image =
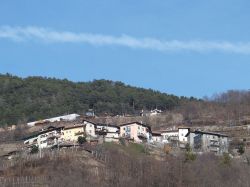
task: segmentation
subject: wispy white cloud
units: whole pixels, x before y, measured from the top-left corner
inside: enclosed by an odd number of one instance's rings
[[[34,40],[43,42],[60,43],[84,43],[92,45],[105,46],[111,45],[122,46],[131,48],[155,50],[164,52],[175,51],[207,52],[212,52],[210,51],[219,52],[235,53],[244,54],[250,54],[250,42],[240,42],[216,41],[208,41],[194,40],[188,41],[172,40],[166,41],[153,38],[137,38],[126,35],[116,36],[98,34],[84,33],[78,33],[63,31],[58,31],[45,28],[29,26],[30,27],[18,27],[0,26],[0,38],[9,39],[15,41],[30,41]]]

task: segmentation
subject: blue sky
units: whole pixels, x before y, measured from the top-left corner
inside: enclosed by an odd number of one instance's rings
[[[0,5],[0,73],[9,73],[23,77],[36,75],[62,78],[66,78],[73,81],[90,81],[94,79],[105,79],[121,81],[134,86],[149,88],[181,96],[193,96],[197,97],[210,96],[231,89],[249,89],[250,71],[250,27],[249,23],[250,15],[250,0],[211,0],[207,1],[195,0],[186,1],[182,0],[148,0],[140,1],[128,0],[124,1],[118,0],[94,0],[88,1],[76,0],[72,1],[64,0],[1,0]]]

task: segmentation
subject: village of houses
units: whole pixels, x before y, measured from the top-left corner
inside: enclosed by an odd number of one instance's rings
[[[88,144],[101,144],[104,142],[113,142],[119,144],[121,140],[134,143],[151,145],[157,147],[163,147],[164,145],[168,145],[174,149],[184,150],[188,145],[193,152],[199,154],[210,152],[216,155],[223,155],[223,153],[228,153],[229,143],[229,137],[222,133],[206,131],[182,126],[175,128],[157,130],[157,131],[152,130],[150,124],[145,124],[139,121],[130,122],[121,124],[103,124],[94,122],[94,120],[81,118],[79,114],[68,114],[70,115],[61,116],[48,119],[31,122],[27,124],[30,127],[39,126],[40,130],[25,138],[24,141],[23,147],[30,150],[33,146],[37,146],[39,150],[57,147],[58,148],[74,146],[79,146],[79,137],[84,137]],[[50,123],[46,128],[42,125]],[[157,113],[157,111],[153,111],[152,114]],[[55,122],[56,126],[52,126]]]

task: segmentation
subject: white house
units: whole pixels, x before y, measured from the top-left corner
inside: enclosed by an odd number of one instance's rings
[[[95,123],[90,121],[84,120],[83,123],[85,127],[85,133],[91,138],[89,139],[93,138],[95,139],[102,136],[105,139],[103,140],[109,142],[114,141],[119,141],[120,133],[120,127],[115,125],[105,124]]]
[[[104,141],[108,142],[115,141],[119,141],[120,127],[115,125],[105,124],[96,124],[95,128],[96,126],[95,132],[97,136],[97,134],[99,135],[103,135],[104,137]]]
[[[142,109],[140,113],[140,116],[153,116],[158,115],[162,113],[162,110],[156,109],[149,111],[145,111]]]
[[[162,113],[162,111],[158,109],[153,109],[155,110],[151,110],[149,114],[151,116],[153,116],[158,115]]]
[[[39,147],[38,148],[42,149],[44,148],[48,148],[58,144],[59,143],[60,143],[61,132],[64,127],[55,127],[51,126],[46,129],[47,130],[42,130],[36,134],[32,136],[25,138],[24,144],[28,145],[29,146],[35,145]]]
[[[178,133],[179,143],[179,147],[181,148],[185,148],[186,144],[188,143],[188,138],[185,136],[189,133],[190,129],[191,128],[184,127],[182,128],[178,128]]]
[[[36,134],[25,138],[24,140],[24,144],[30,146],[32,146],[33,145],[38,146],[38,135]]]
[[[152,142],[155,143],[162,143],[162,137],[161,132],[152,132]]]
[[[90,109],[84,114],[89,117],[94,117],[95,115],[95,114],[93,109]]]
[[[190,128],[186,128],[185,127],[181,128],[178,128],[178,132],[179,142],[185,142],[186,143],[188,139],[187,138],[186,136],[190,130]]]
[[[178,140],[179,135],[179,131],[177,130],[161,130],[163,131],[159,131],[161,132],[162,140],[163,143],[171,143],[173,141],[178,141],[179,139]]]
[[[85,131],[86,135],[92,137],[96,137],[95,131],[96,125],[95,123],[90,121],[84,120],[83,121],[83,125],[85,125]]]
[[[39,124],[48,122],[52,122],[67,121],[73,121],[77,119],[80,115],[76,114],[70,114],[68,115],[60,116],[47,119],[45,119],[37,121],[27,123],[28,126],[36,126],[34,125]]]

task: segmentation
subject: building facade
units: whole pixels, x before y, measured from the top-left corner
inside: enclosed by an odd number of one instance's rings
[[[61,140],[61,135],[62,129],[65,127],[55,127],[51,126],[46,129],[47,130],[42,130],[36,134],[32,136],[25,138],[24,143],[25,145],[30,146],[34,145],[39,146],[37,147],[41,149],[45,148],[49,148],[59,144]]]
[[[119,140],[120,131],[120,127],[115,125],[105,124],[96,124],[96,128],[95,131],[96,135],[102,136],[104,137],[104,141],[107,142],[111,142],[113,141],[118,142]]]
[[[120,125],[120,137],[130,139],[136,142],[150,141],[152,139],[151,130],[150,126],[137,122],[130,122],[132,123],[128,123]]]
[[[212,152],[216,154],[221,155],[228,152],[228,147],[229,145],[228,140],[228,136],[223,134],[216,133],[210,132],[206,132],[195,130],[197,131],[191,132],[189,132],[186,137],[188,138],[188,144],[189,144],[191,149],[195,152]]]
[[[62,130],[62,134],[61,137],[62,141],[76,142],[78,141],[78,137],[81,136],[85,136],[84,131],[84,125],[82,124],[78,124],[71,126],[67,126]]]
[[[162,136],[160,132],[152,132],[152,142],[155,143],[162,143],[163,141],[162,140]]]
[[[83,124],[85,127],[85,133],[87,137],[93,137],[91,138],[96,137],[95,131],[96,127],[96,123],[89,121],[85,120],[84,119]]]
[[[178,141],[178,137],[179,133],[178,130],[163,130],[161,131],[162,141],[164,143],[172,143],[174,141]]]

